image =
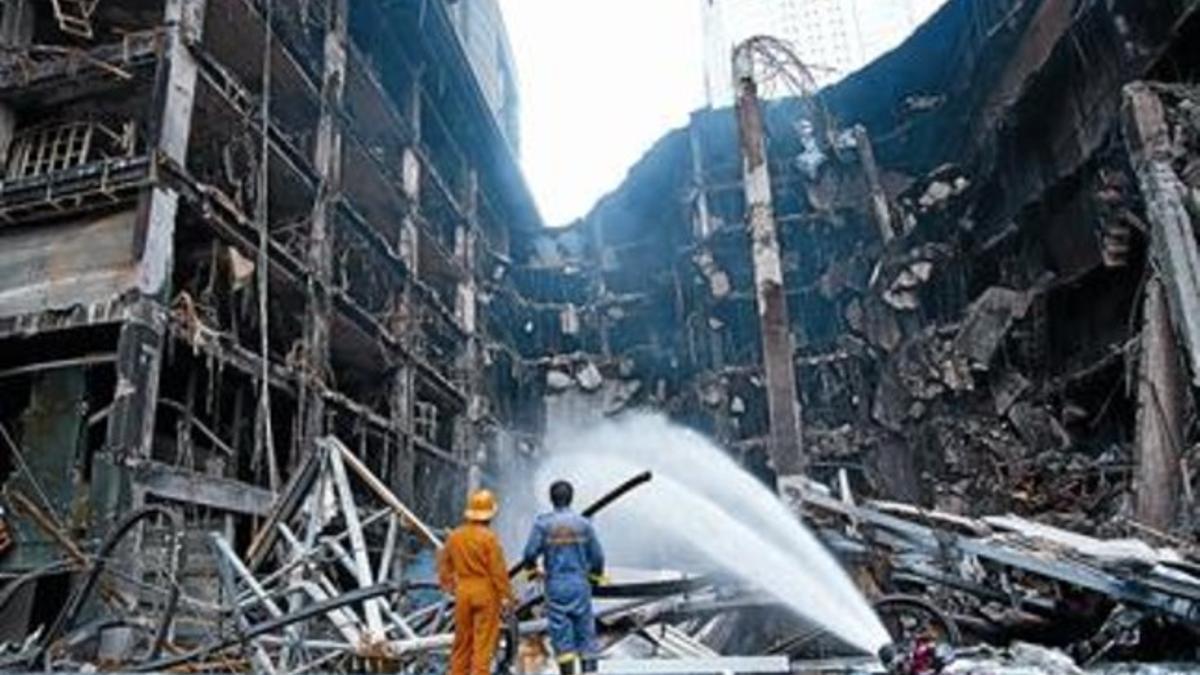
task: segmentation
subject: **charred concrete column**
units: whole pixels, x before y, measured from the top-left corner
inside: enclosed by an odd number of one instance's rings
[[[408,202],[408,210],[401,222],[398,234],[398,250],[410,280],[397,293],[396,301],[397,305],[396,326],[393,331],[408,352],[412,350],[413,319],[415,299],[412,284],[419,272],[418,227],[414,217],[420,198],[420,181],[422,168],[413,147],[403,149],[402,160],[403,189]],[[391,422],[400,440],[391,478],[394,488],[402,500],[413,500],[415,488],[416,450],[414,438],[415,372],[412,364],[402,355],[393,372],[390,399]],[[419,118],[419,99],[413,97],[412,114]]]
[[[1150,228],[1151,254],[1155,266],[1161,271],[1176,333],[1186,352],[1191,368],[1192,386],[1200,386],[1200,252],[1187,206],[1187,189],[1172,166],[1173,145],[1161,99],[1146,83],[1136,82],[1125,87],[1123,117],[1125,141],[1131,163],[1137,176]]]
[[[393,491],[403,500],[409,503],[414,499],[415,455],[416,450],[413,438],[412,420],[415,383],[412,368],[402,365],[394,370],[392,374],[389,401],[390,422],[397,433],[399,442],[389,478]]]
[[[1165,531],[1173,527],[1179,504],[1180,473],[1179,466],[1184,430],[1186,387],[1177,346],[1171,328],[1165,288],[1160,278],[1156,276],[1148,281],[1145,294],[1137,393],[1138,408],[1135,453],[1135,515],[1138,521]]]
[[[749,226],[751,231],[753,267],[757,296],[766,380],[770,433],[769,449],[775,472],[779,475],[801,474],[805,467],[801,433],[801,421],[793,356],[794,351],[785,292],[781,256],[774,216],[764,122],[754,74],[752,51],[743,47],[735,50],[733,66],[737,117],[743,160],[743,178]]]
[[[477,303],[478,288],[475,277],[475,264],[478,239],[479,182],[477,172],[472,168],[466,173],[464,207],[466,222],[457,227],[455,233],[455,254],[462,276],[457,285],[456,315],[466,336],[466,342],[459,366],[462,373],[468,409],[457,420],[455,432],[456,451],[461,453],[469,464],[467,479],[467,491],[479,488],[482,481],[482,468],[487,462],[487,451],[481,440],[480,428],[484,415],[484,402],[481,394],[483,361],[481,336],[478,324]]]
[[[170,297],[178,193],[164,185],[150,187],[139,199],[133,246],[137,263],[137,287],[118,337],[117,386],[107,429],[106,452],[98,460],[93,487],[97,522],[111,522],[105,509],[120,509],[119,502],[138,498],[128,492],[125,469],[150,456],[168,304]],[[199,66],[189,47],[200,42],[206,0],[167,0],[164,13],[165,45],[156,75],[150,115],[151,148],[159,161],[185,166]],[[114,469],[119,479],[105,473]]]
[[[341,189],[342,134],[338,120],[342,105],[346,71],[347,13],[346,0],[335,0],[328,5],[327,27],[325,37],[321,113],[317,130],[314,165],[321,178],[311,217],[308,256],[308,305],[305,317],[304,345],[307,361],[303,370],[304,396],[301,402],[304,412],[301,454],[306,454],[312,443],[324,433],[325,406],[322,391],[330,365],[330,323],[332,311],[330,291],[333,275],[333,258],[331,225]]]
[[[881,182],[878,166],[875,157],[872,143],[865,127],[858,125],[853,130],[856,147],[863,172],[867,182],[871,197],[871,212],[882,242],[886,244],[895,237],[895,233],[889,203]]]
[[[1135,451],[1135,480],[1136,516],[1142,522],[1163,530],[1173,526],[1179,508],[1180,462],[1190,395],[1181,347],[1192,367],[1191,384],[1200,384],[1200,258],[1191,217],[1186,206],[1186,188],[1172,166],[1172,141],[1161,99],[1146,83],[1132,83],[1124,91],[1123,123],[1126,147],[1142,193],[1149,228],[1151,261],[1155,273],[1146,286],[1138,384],[1138,409]]]
[[[404,148],[401,158],[402,185],[407,204],[407,211],[401,221],[398,233],[397,249],[406,269],[409,281],[396,294],[397,309],[392,333],[397,336],[407,353],[411,353],[415,346],[412,339],[416,325],[413,283],[420,272],[419,234],[416,216],[421,197],[421,181],[423,168],[415,149],[420,139],[421,102],[418,83],[414,83],[404,107],[405,117],[412,131],[412,146]],[[415,497],[416,455],[417,451],[414,435],[414,415],[416,379],[414,364],[402,354],[392,374],[391,390],[389,395],[391,423],[400,440],[391,478],[393,488],[402,500],[412,501]]]

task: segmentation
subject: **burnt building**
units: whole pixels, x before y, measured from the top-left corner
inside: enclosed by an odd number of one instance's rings
[[[1166,529],[1191,523],[1194,361],[1194,92],[1184,85],[1197,71],[1187,47],[1198,25],[1192,2],[950,2],[902,46],[835,86],[763,105],[771,187],[791,345],[775,356],[791,366],[801,443],[774,454],[757,267],[766,259],[751,223],[736,116],[727,109],[697,111],[686,127],[665,135],[630,172],[626,180],[580,221],[537,242],[518,275],[527,296],[543,303],[537,342],[549,364],[546,397],[549,417],[595,418],[640,406],[658,409],[714,436],[768,479],[781,462],[828,482],[844,469],[860,492],[968,513],[1015,512],[1046,516],[1089,529],[1134,520]]]
[[[1199,3],[1191,0],[952,0],[902,46],[836,85],[817,91],[784,49],[758,44],[772,69],[742,73],[738,109],[703,109],[662,139],[586,217],[564,229],[545,229],[516,164],[515,81],[494,3],[478,0],[4,0],[0,24],[0,476],[9,538],[0,537],[0,575],[64,564],[20,593],[0,628],[17,631],[48,621],[67,576],[119,516],[142,504],[164,504],[180,512],[189,536],[217,530],[242,551],[322,437],[333,436],[435,528],[453,523],[467,488],[537,454],[544,430],[649,408],[711,435],[765,481],[802,473],[826,482],[844,473],[858,493],[969,514],[1013,512],[1100,533],[1191,531],[1195,509],[1195,388],[1200,378],[1200,265],[1194,222],[1200,210],[1200,96],[1194,87]],[[793,95],[759,104],[757,88],[784,72]],[[184,574],[213,575],[197,555]]]
[[[0,65],[0,416],[4,436],[0,475],[15,542],[0,564],[8,572],[34,568],[63,556],[61,538],[90,542],[120,515],[142,502],[179,507],[196,530],[222,530],[243,544],[318,435],[336,434],[433,523],[453,523],[473,466],[527,442],[519,412],[527,406],[512,379],[525,367],[511,347],[518,322],[488,308],[485,297],[505,293],[512,241],[540,228],[540,219],[516,165],[502,107],[489,102],[468,52],[452,7],[444,3],[248,0],[54,2],[4,1]]]

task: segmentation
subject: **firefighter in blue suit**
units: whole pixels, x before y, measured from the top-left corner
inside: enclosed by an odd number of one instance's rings
[[[559,480],[550,487],[550,495],[553,511],[539,515],[536,519],[524,551],[523,564],[527,571],[536,571],[538,558],[542,559],[545,572],[545,589],[548,607],[549,632],[561,673],[568,675],[575,673],[579,662],[582,672],[595,672],[596,642],[595,621],[592,605],[592,585],[602,583],[604,576],[604,554],[590,521],[571,509],[574,491],[570,483]]]

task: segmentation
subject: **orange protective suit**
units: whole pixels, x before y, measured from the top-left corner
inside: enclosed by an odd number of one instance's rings
[[[485,523],[467,522],[452,531],[438,557],[439,582],[443,589],[455,597],[455,632],[451,655],[450,675],[489,675],[501,628],[501,616],[503,607],[512,596],[502,547],[495,533]]]

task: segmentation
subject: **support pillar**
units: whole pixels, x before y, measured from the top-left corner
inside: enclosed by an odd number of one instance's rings
[[[415,489],[416,449],[413,439],[413,427],[414,381],[413,369],[406,365],[401,365],[394,370],[391,381],[390,404],[391,423],[397,432],[398,443],[390,477],[391,487],[401,500],[410,503],[414,503]]]
[[[302,373],[303,379],[301,456],[307,455],[316,439],[325,433],[326,408],[322,392],[327,385],[326,376],[330,369],[330,325],[332,313],[331,287],[334,272],[332,227],[341,187],[342,132],[338,120],[344,94],[347,54],[347,0],[333,0],[327,7],[321,111],[317,130],[314,164],[320,178],[316,199],[311,216],[307,265],[309,269],[308,298],[304,324],[304,345],[306,360]]]
[[[1156,274],[1146,285],[1137,384],[1137,401],[1138,405],[1134,464],[1135,517],[1140,522],[1163,531],[1171,530],[1178,512],[1180,480],[1180,453],[1184,431],[1186,385],[1179,352],[1172,333],[1165,287]]]
[[[455,251],[462,275],[457,290],[456,315],[466,336],[465,347],[458,366],[463,376],[467,406],[465,413],[458,418],[455,431],[455,449],[469,464],[466,485],[468,493],[481,486],[484,466],[488,463],[487,449],[481,441],[480,427],[483,421],[485,404],[482,394],[483,348],[478,325],[477,300],[478,291],[475,275],[479,192],[478,175],[474,168],[467,171],[464,207],[467,222],[457,227],[455,235]]]
[[[419,272],[419,231],[414,217],[420,197],[421,165],[413,148],[405,148],[402,155],[403,188],[407,199],[409,211],[401,221],[397,235],[397,248],[411,282],[397,291],[395,298],[396,310],[392,323],[392,331],[408,353],[415,349],[412,333],[416,330],[414,293],[411,281],[416,279]],[[416,446],[414,441],[415,369],[406,356],[402,355],[391,376],[390,411],[391,424],[399,440],[390,478],[393,489],[402,501],[412,504],[415,500]]]
[[[764,122],[753,69],[753,54],[740,47],[735,51],[733,64],[737,119],[743,159],[743,180],[752,244],[752,256],[765,369],[770,430],[769,451],[777,476],[802,474],[806,465],[802,445],[800,408],[793,356],[794,352],[786,299],[780,249],[774,217]]]
[[[1151,254],[1153,265],[1160,271],[1177,338],[1184,349],[1191,367],[1191,386],[1200,386],[1200,249],[1197,244],[1191,217],[1186,207],[1188,191],[1172,167],[1172,142],[1162,103],[1159,97],[1146,83],[1136,82],[1125,86],[1123,118],[1125,142],[1144,202],[1147,220],[1150,226]]]
[[[148,189],[139,199],[133,248],[137,262],[137,287],[118,337],[117,386],[108,424],[105,451],[98,454],[93,488],[96,523],[111,523],[131,501],[135,507],[141,500],[130,484],[129,468],[150,457],[168,305],[170,300],[178,193],[168,187],[157,185]],[[185,166],[199,66],[188,46],[200,42],[206,0],[167,0],[164,12],[166,46],[156,75],[150,133],[159,160]]]
[[[882,186],[878,167],[869,135],[863,126],[857,125],[853,130],[857,150],[860,162],[870,194],[871,204],[871,213],[882,241],[885,245],[893,239],[896,235],[887,196]]]

